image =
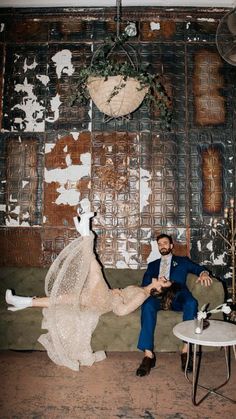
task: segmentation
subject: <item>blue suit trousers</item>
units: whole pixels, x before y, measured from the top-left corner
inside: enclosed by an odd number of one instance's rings
[[[143,304],[141,310],[141,329],[138,344],[138,348],[143,351],[146,349],[153,351],[154,347],[154,335],[156,324],[158,311],[160,310],[160,304],[161,302],[159,298],[149,297]],[[192,320],[197,315],[198,307],[198,302],[192,295],[188,288],[184,287],[182,290],[178,291],[172,303],[171,310],[179,312],[183,312],[183,321],[188,320]]]

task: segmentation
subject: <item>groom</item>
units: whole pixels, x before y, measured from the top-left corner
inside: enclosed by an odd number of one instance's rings
[[[173,245],[172,237],[166,234],[162,234],[157,237],[157,243],[161,258],[149,263],[143,278],[142,286],[146,286],[151,283],[152,278],[157,278],[165,288],[170,287],[173,282],[179,285],[180,289],[176,294],[172,302],[171,311],[183,311],[183,320],[192,320],[196,316],[198,308],[198,303],[191,293],[188,289],[186,284],[187,274],[192,273],[198,276],[197,281],[202,285],[207,286],[211,285],[212,281],[207,271],[201,266],[194,263],[187,257],[174,256],[172,253]],[[149,374],[151,369],[155,366],[156,361],[156,357],[153,351],[154,347],[154,335],[156,324],[157,314],[161,307],[161,299],[151,296],[142,304],[141,317],[141,329],[138,344],[138,348],[144,352],[144,357],[136,372],[137,376],[144,376]],[[181,367],[184,372],[187,360],[187,345],[185,342],[181,354]],[[192,359],[190,358],[188,366],[188,372],[192,372]]]

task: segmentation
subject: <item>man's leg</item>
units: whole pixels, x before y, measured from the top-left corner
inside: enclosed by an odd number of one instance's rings
[[[192,320],[196,317],[198,309],[198,304],[197,300],[193,297],[190,291],[186,288],[177,293],[173,301],[172,306],[172,310],[177,311],[182,311],[183,313],[183,321]],[[181,354],[181,367],[183,371],[185,370],[185,366],[187,361],[187,345],[184,341],[184,343]],[[188,371],[191,372],[192,370],[192,356],[190,356],[189,364],[188,367]]]
[[[156,325],[157,313],[160,308],[160,300],[156,298],[150,297],[143,304],[141,308],[141,329],[138,344],[138,348],[143,351],[145,356],[136,372],[137,375],[140,376],[149,375],[151,368],[155,367],[156,359],[154,352],[153,354],[154,342],[154,334]]]

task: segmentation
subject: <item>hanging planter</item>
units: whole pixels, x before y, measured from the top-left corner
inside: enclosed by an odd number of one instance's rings
[[[131,60],[130,56],[126,50],[128,44],[125,44],[126,37],[122,36],[112,41],[103,43],[95,53],[89,66],[84,66],[78,74],[76,92],[72,100],[72,104],[78,103],[84,104],[91,99],[97,107],[104,115],[109,117],[105,119],[106,123],[110,119],[123,117],[132,113],[142,104],[143,100],[158,110],[162,126],[169,129],[171,121],[171,102],[167,94],[161,78],[158,74],[151,74]],[[117,56],[111,58],[111,53],[113,53],[117,46],[121,49],[126,59],[125,61],[116,61]]]
[[[91,99],[100,111],[106,116],[105,121],[115,118],[121,118],[131,114],[142,104],[143,100],[158,109],[162,127],[169,128],[171,120],[171,112],[170,108],[171,102],[161,81],[161,77],[157,74],[151,74],[140,65],[140,59],[134,47],[127,42],[128,37],[136,35],[135,24],[129,23],[124,32],[120,36],[120,16],[121,0],[117,0],[117,15],[115,20],[117,21],[117,31],[116,38],[112,40],[108,40],[98,47],[93,55],[89,66],[85,66],[80,70],[77,80],[78,82],[75,95],[72,99],[72,105],[76,102],[84,104],[86,100]]]
[[[148,87],[142,86],[138,80],[132,77],[125,77],[121,75],[111,76],[105,78],[100,76],[100,77],[89,76],[87,80],[87,87],[90,97],[101,112],[113,118],[118,118],[134,112],[142,103],[148,91]]]

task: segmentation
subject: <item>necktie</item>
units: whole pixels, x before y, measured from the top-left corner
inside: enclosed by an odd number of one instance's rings
[[[169,274],[168,263],[168,259],[166,258],[162,258],[161,261],[159,276],[161,277],[163,276],[167,278],[168,280]]]

